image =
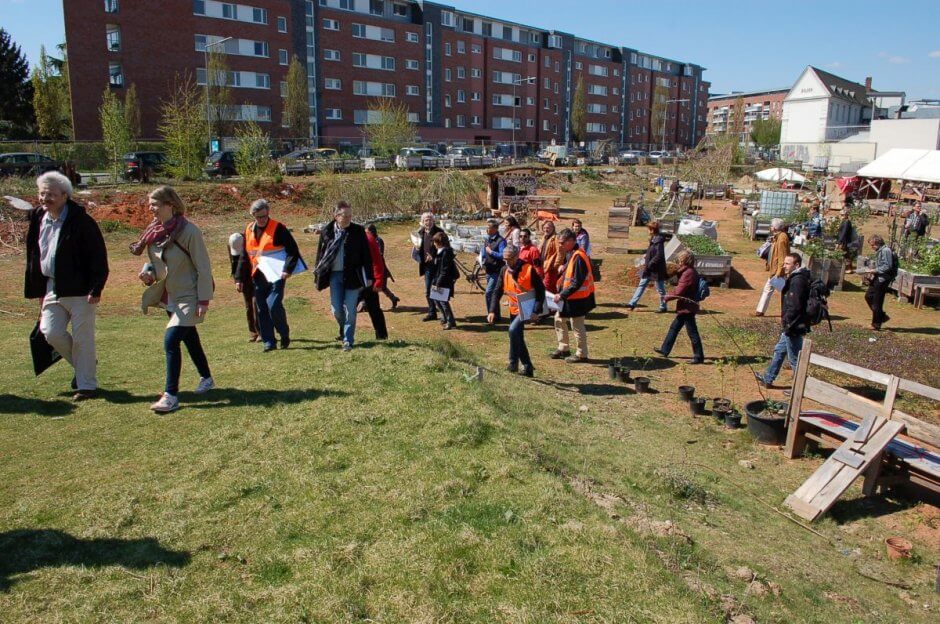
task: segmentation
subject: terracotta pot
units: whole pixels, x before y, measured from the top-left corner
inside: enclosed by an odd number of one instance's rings
[[[911,542],[906,539],[899,537],[890,537],[885,540],[888,558],[894,560],[910,558],[913,546]]]

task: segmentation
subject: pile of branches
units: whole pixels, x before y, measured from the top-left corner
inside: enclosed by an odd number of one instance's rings
[[[0,249],[13,251],[18,253],[23,252],[28,225],[27,212],[13,208],[4,200],[0,198]]]

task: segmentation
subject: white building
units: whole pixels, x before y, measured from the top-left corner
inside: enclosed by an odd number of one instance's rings
[[[871,122],[872,105],[868,98],[868,90],[864,85],[852,82],[808,65],[784,99],[781,132],[781,144],[801,144],[837,141],[857,132]]]

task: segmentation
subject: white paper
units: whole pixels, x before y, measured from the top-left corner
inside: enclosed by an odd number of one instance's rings
[[[430,290],[429,298],[434,301],[447,302],[450,298],[450,289],[432,286]]]
[[[271,254],[266,254],[259,256],[257,266],[269,283],[273,283],[281,279],[284,269],[287,255],[285,250],[281,250]],[[304,272],[308,269],[302,259],[298,259],[297,265],[291,275],[296,275]]]
[[[533,317],[536,306],[536,297],[534,291],[530,291],[526,292],[520,293],[517,296],[517,306],[519,310],[519,315],[523,321],[528,321]]]
[[[555,302],[554,297],[551,293],[546,293],[546,297],[545,299],[548,310],[554,312],[560,311],[562,309],[563,301]]]

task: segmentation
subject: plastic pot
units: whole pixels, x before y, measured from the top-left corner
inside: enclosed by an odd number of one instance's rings
[[[724,413],[724,422],[726,427],[730,429],[735,429],[740,428],[741,424],[742,415],[736,411],[730,410]]]
[[[744,409],[747,415],[747,427],[750,433],[759,443],[778,446],[784,443],[786,436],[786,415],[775,414],[771,415],[762,414],[766,408],[766,400],[756,400],[746,404]]]
[[[619,365],[616,359],[611,359],[608,364],[608,375],[610,380],[614,380],[618,379],[618,367]]]
[[[695,388],[694,386],[683,385],[678,387],[678,391],[680,399],[684,401],[690,401],[694,398]]]
[[[634,379],[634,383],[635,389],[637,393],[647,393],[650,388],[650,379],[647,377],[638,377]]]
[[[621,368],[618,371],[618,378],[621,382],[625,383],[629,383],[631,380],[630,374],[631,372],[629,369]]]
[[[706,398],[692,398],[689,402],[690,413],[694,416],[704,415],[706,411],[705,407],[706,405]]]
[[[730,405],[718,404],[714,404],[712,410],[712,414],[719,422],[724,423],[726,415],[731,411]]]

